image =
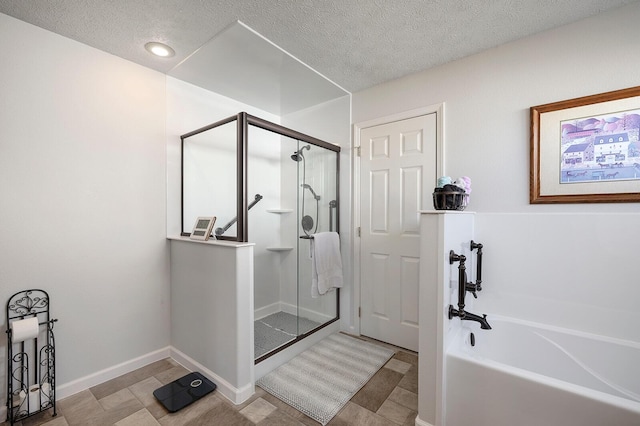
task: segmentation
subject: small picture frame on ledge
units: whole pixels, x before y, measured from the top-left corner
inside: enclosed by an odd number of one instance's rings
[[[197,240],[205,241],[209,240],[214,224],[216,220],[216,217],[198,217],[194,225],[193,230],[190,236],[190,239]]]

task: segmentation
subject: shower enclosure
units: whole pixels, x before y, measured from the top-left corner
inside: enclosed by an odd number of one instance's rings
[[[312,272],[310,244],[314,234],[329,231],[339,232],[338,167],[340,147],[242,112],[182,136],[182,236],[189,236],[198,216],[216,217],[212,239],[254,243],[254,356],[256,364],[338,319],[339,289],[318,297],[312,295]]]

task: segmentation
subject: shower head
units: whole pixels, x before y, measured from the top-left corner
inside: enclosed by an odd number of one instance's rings
[[[301,187],[309,190],[312,194],[315,200],[320,200],[320,196],[316,194],[314,190],[313,190],[311,186],[305,183],[306,184],[301,184]]]
[[[304,156],[302,152],[305,149],[310,150],[310,145],[305,145],[297,151],[296,151],[291,155],[291,159],[294,161],[300,162],[301,161],[304,159]]]

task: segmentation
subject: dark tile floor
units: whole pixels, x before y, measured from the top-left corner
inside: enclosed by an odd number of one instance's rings
[[[164,359],[59,401],[57,417],[52,417],[49,411],[18,422],[18,426],[37,426],[112,425],[120,426],[175,425],[195,426],[204,425],[262,426],[315,425],[320,424],[257,387],[256,392],[249,400],[240,405],[235,405],[217,392],[210,394],[193,404],[176,413],[170,414],[155,399],[152,394],[153,390],[188,373],[188,371],[171,359]],[[331,426],[355,425],[382,426],[413,425],[417,414],[418,370],[418,354],[394,347],[396,353],[346,405],[330,422]]]

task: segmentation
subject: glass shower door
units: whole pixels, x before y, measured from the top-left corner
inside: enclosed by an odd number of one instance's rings
[[[254,244],[254,350],[256,363],[327,324],[337,319],[337,292],[333,291],[321,296],[313,292],[312,266],[310,254],[310,243],[314,234],[337,229],[337,152],[319,145],[249,123],[247,143],[247,200],[251,199],[256,194],[260,194],[263,199],[248,212],[249,241]]]
[[[301,159],[298,163],[298,222],[298,248],[297,252],[298,286],[298,334],[303,335],[326,324],[337,317],[337,291],[333,290],[322,295],[318,293],[317,282],[317,276],[314,272],[312,250],[315,234],[337,230],[337,153],[321,147],[299,142],[297,154]]]

